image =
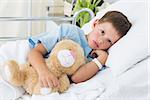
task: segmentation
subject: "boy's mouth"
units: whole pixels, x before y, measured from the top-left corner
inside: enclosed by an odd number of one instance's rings
[[[95,46],[98,48],[99,46],[96,41],[93,40]]]

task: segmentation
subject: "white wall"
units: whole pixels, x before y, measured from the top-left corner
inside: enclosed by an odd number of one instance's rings
[[[29,6],[28,5],[28,0],[0,0],[0,16],[3,17],[9,17],[7,16],[16,17],[20,17],[24,16],[27,17],[28,15],[28,10],[27,10]],[[0,22],[0,36],[5,35],[5,36],[7,35],[11,35],[9,34],[14,35],[11,33],[15,33],[15,34],[27,32],[26,29],[27,31],[27,23],[15,22]]]
[[[48,2],[48,0],[32,0],[32,17],[45,17],[46,15],[46,6]],[[32,34],[35,34],[40,33],[45,31],[45,21],[35,21],[33,22],[32,23]]]
[[[47,2],[47,0],[5,0],[0,0],[0,16],[3,17],[32,17],[30,16],[35,17],[39,17],[46,16],[46,6],[45,6]],[[16,22],[12,21],[14,22],[10,21],[12,22],[8,21],[10,22],[0,22],[0,36],[17,36],[19,34],[23,33],[28,34],[30,31],[29,25],[30,23],[29,21],[23,22],[20,21]],[[44,31],[45,27],[45,23],[41,21],[32,22],[32,28],[31,32],[32,34],[35,33],[39,33]],[[31,10],[30,6],[31,8],[31,1],[32,1],[32,10]]]

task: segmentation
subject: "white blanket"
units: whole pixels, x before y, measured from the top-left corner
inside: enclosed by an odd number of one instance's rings
[[[109,85],[104,93],[97,99],[95,100],[150,100],[148,89],[150,87],[150,83],[147,81],[150,80],[148,73],[148,66],[149,68],[148,64],[150,64],[150,57],[142,61],[137,64],[132,66],[132,68],[125,72],[121,75],[116,78],[114,82],[113,80],[110,85]]]
[[[23,95],[24,91],[25,92],[23,88],[19,87],[12,86],[12,85],[8,83],[5,79],[4,70],[3,68],[4,64],[5,61],[8,60],[12,59],[17,61],[19,63],[25,63],[26,61],[27,53],[29,52],[30,48],[27,40],[19,40],[17,41],[13,41],[5,43],[0,46],[0,76],[3,76],[0,79],[0,100],[4,100],[15,99]]]
[[[72,84],[68,91],[64,92],[66,93],[61,94],[57,93],[53,93],[48,95],[43,96],[39,95],[33,95],[31,98],[31,100],[43,100],[41,99],[46,100],[67,100],[65,99],[72,100],[96,100],[96,98],[100,96],[105,90],[107,85],[111,82],[113,78],[114,79],[112,75],[109,74],[111,74],[109,69],[98,73],[96,76],[85,82],[77,84]],[[104,76],[106,77],[103,77]]]
[[[28,53],[30,49],[29,44],[27,40],[16,40],[18,41],[13,41],[7,42],[1,45],[0,48],[0,62],[4,62],[2,61],[13,59],[19,62],[20,63],[25,63],[26,61],[27,53]]]
[[[113,76],[113,75],[110,68],[107,68],[107,69],[100,72],[95,76],[91,79],[85,82],[77,84],[72,84],[72,85],[66,93],[61,94],[55,93],[43,96],[37,95],[33,95],[31,98],[31,100],[67,100],[65,99],[72,100],[150,100],[150,99],[148,96],[148,87],[150,87],[150,83],[149,85],[147,81],[148,79],[148,60],[150,60],[150,58],[148,58],[144,60],[137,64],[132,66],[133,67],[121,75],[117,77]]]

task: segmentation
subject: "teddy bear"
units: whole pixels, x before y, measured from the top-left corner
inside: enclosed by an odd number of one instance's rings
[[[48,94],[53,92],[57,92],[62,93],[66,91],[69,87],[70,86],[70,82],[68,76],[73,74],[80,66],[86,62],[83,49],[80,45],[72,40],[67,39],[63,39],[55,45],[51,52],[49,56],[45,61],[48,67],[49,71],[55,75],[58,79],[60,83],[60,87],[46,88],[42,88],[40,87],[40,83],[38,77],[38,75],[34,68],[28,62],[24,64],[18,64],[16,61],[12,60],[6,61],[5,66],[4,66],[6,78],[9,83],[15,86],[21,86],[25,89],[27,93],[32,94],[43,94],[41,95]]]

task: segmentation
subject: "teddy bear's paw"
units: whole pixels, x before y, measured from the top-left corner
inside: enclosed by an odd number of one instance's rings
[[[46,95],[51,93],[51,88],[42,88],[41,87],[40,92],[42,95]]]

